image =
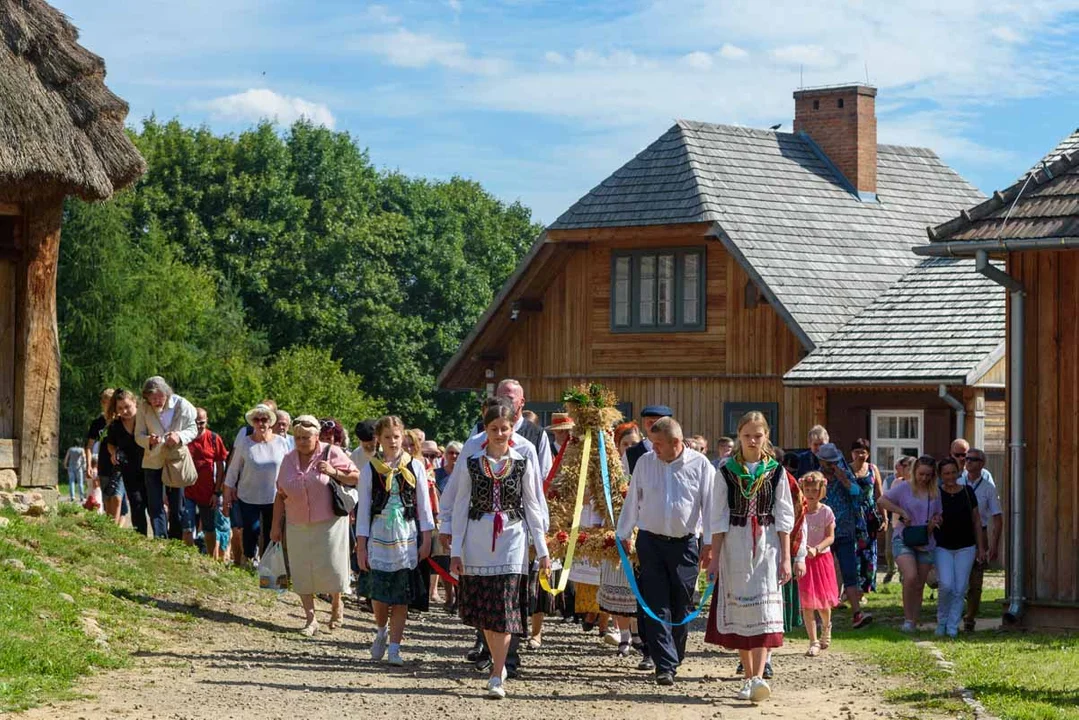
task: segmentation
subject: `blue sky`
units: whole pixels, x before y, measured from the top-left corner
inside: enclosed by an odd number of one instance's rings
[[[969,0],[809,1],[711,0],[619,2],[532,0],[446,0],[369,3],[328,0],[52,0],[81,30],[83,44],[106,59],[110,87],[131,103],[130,123],[152,114],[228,132],[241,130],[266,116],[287,124],[302,114],[352,135],[377,166],[429,177],[463,176],[475,179],[505,201],[522,200],[546,224],[680,118],[762,127],[781,122],[790,131],[795,88],[868,79],[876,86],[880,142],[928,146],[984,192],[1006,186],[1079,124],[1079,0]]]

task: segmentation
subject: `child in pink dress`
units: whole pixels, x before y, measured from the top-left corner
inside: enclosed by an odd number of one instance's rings
[[[820,472],[810,472],[802,477],[800,483],[805,501],[806,573],[798,583],[799,592],[804,622],[811,644],[806,656],[814,657],[831,644],[831,612],[839,603],[835,570],[830,549],[835,537],[835,517],[831,508],[820,502],[827,489],[827,479]],[[818,641],[815,614],[819,614],[821,622],[821,636]]]

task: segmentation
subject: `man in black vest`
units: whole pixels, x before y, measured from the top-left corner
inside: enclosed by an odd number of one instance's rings
[[[637,462],[643,455],[652,450],[652,442],[650,438],[651,430],[656,421],[663,417],[673,417],[673,411],[667,405],[651,405],[645,407],[641,413],[643,432],[643,437],[642,441],[631,447],[625,453],[630,474],[632,474]]]

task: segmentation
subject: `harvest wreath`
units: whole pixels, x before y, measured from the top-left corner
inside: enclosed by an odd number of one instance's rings
[[[622,419],[615,394],[599,384],[577,386],[566,391],[561,400],[575,424],[556,476],[547,492],[550,526],[547,542],[552,559],[564,560],[570,543],[582,461],[588,462],[585,501],[605,523],[600,527],[579,527],[573,555],[594,564],[604,559],[619,563],[614,528],[609,517],[605,498],[598,446],[601,441],[605,444],[607,468],[611,491],[611,500],[616,519],[620,514],[628,488],[628,479],[624,474],[611,428]],[[591,434],[589,458],[582,458],[585,434]]]

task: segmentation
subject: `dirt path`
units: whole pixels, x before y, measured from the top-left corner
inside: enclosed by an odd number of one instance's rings
[[[90,677],[79,686],[88,699],[44,707],[19,716],[28,720],[100,720],[118,718],[157,720],[237,720],[381,718],[436,720],[443,718],[550,718],[554,720],[579,720],[603,716],[641,720],[677,718],[789,718],[798,720],[897,717],[897,711],[883,702],[880,695],[891,682],[836,651],[813,660],[803,657],[807,642],[797,636],[776,654],[772,701],[757,708],[732,697],[739,684],[734,675],[735,656],[704,646],[702,631],[690,634],[690,653],[674,688],[660,688],[634,669],[639,658],[620,659],[592,633],[586,635],[577,626],[548,621],[543,649],[525,654],[521,679],[506,682],[510,697],[498,704],[483,698],[484,680],[462,659],[471,641],[471,632],[441,612],[430,613],[420,622],[410,621],[403,650],[407,666],[397,669],[368,659],[373,618],[349,602],[344,629],[309,640],[294,632],[303,622],[295,595],[287,594],[269,610],[242,606],[216,613],[191,625],[187,637],[163,650],[141,654],[131,669]],[[325,606],[320,603],[320,619],[326,619]],[[243,617],[257,610],[260,616]]]

